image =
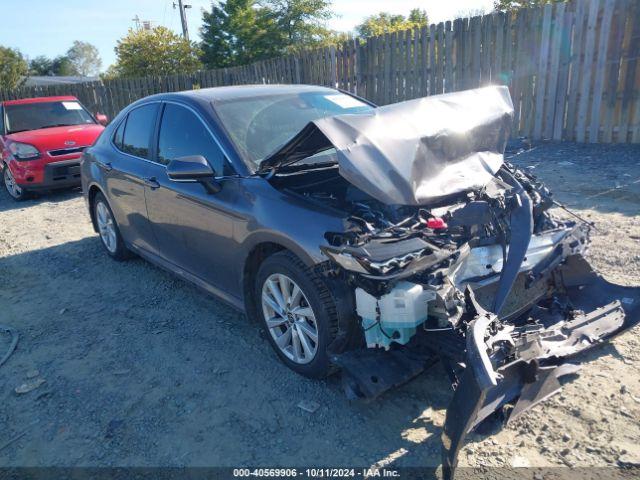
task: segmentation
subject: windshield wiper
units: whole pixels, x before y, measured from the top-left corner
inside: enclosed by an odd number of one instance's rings
[[[77,124],[73,124],[59,123],[60,124],[56,124],[46,125],[38,128],[41,129],[50,128],[66,126],[73,126]]]

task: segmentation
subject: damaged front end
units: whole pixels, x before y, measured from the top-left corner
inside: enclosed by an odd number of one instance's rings
[[[290,167],[271,177],[274,185],[293,194],[346,213],[344,230],[326,233],[322,250],[328,260],[321,270],[327,278],[353,294],[361,343],[354,348],[336,348],[331,360],[341,368],[346,392],[352,398],[372,398],[415,377],[439,359],[449,373],[454,393],[442,432],[444,477],[452,477],[459,451],[470,431],[498,410],[511,420],[560,389],[560,379],[578,370],[570,359],[640,322],[640,288],[613,285],[594,272],[585,259],[591,226],[585,222],[561,219],[550,212],[554,204],[551,193],[534,176],[503,162],[503,151],[513,117],[507,89],[494,88],[433,97],[377,109],[374,114],[328,118],[310,125],[271,159],[270,165],[315,156],[324,159],[313,166]],[[437,122],[425,115],[435,108],[438,112]],[[468,113],[463,128],[455,120]],[[389,122],[404,126],[395,132]],[[473,101],[470,112],[463,107]]]
[[[453,206],[429,210],[419,209],[412,220],[385,231],[386,242],[377,237],[357,246],[325,247],[325,252],[336,267],[334,272],[355,288],[356,306],[368,348],[335,354],[332,360],[342,368],[345,389],[352,398],[371,398],[418,375],[436,360],[441,360],[448,371],[455,391],[443,430],[443,466],[446,476],[452,475],[458,453],[468,433],[498,409],[511,420],[560,389],[560,377],[577,372],[577,367],[569,359],[640,322],[640,289],[613,285],[595,273],[584,258],[589,242],[590,225],[558,219],[549,212],[550,194],[533,178],[506,164],[500,169],[492,186],[465,196],[466,200]],[[401,243],[417,250],[386,259],[378,251],[391,251]]]

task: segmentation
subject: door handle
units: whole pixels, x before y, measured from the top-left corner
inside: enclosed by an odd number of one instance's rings
[[[144,178],[144,183],[153,190],[160,188],[161,185],[160,185],[155,177]]]
[[[104,162],[106,163],[96,161],[96,164],[102,169],[108,172],[112,170],[113,168],[111,162]]]

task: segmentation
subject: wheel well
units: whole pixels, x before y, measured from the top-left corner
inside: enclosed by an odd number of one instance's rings
[[[88,196],[88,200],[89,210],[90,216],[94,231],[98,231],[94,212],[93,203],[97,194],[102,192],[97,186],[93,185],[89,188]]]
[[[283,246],[279,244],[271,242],[265,242],[257,245],[253,248],[247,257],[243,271],[243,291],[246,315],[250,318],[256,318],[257,306],[253,292],[255,279],[259,268],[262,262],[268,257],[276,253],[287,249]]]

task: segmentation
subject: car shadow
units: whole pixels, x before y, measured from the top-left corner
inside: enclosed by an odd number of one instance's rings
[[[45,202],[61,202],[75,198],[83,194],[80,187],[69,189],[59,190],[48,192],[36,193],[32,193],[30,197],[22,201],[16,201],[12,199],[5,189],[4,185],[0,185],[0,212],[5,212],[13,210],[27,208]]]
[[[211,296],[138,258],[127,262],[113,262],[104,252],[97,236],[0,258],[0,278],[9,279],[0,290],[1,323],[16,329],[20,335],[18,347],[4,366],[0,382],[0,404],[11,423],[0,435],[0,443],[26,432],[4,449],[0,465],[101,465],[216,466],[283,465],[407,467],[421,468],[421,478],[435,478],[435,469],[440,463],[440,439],[444,413],[453,395],[446,375],[439,363],[411,382],[370,402],[347,401],[337,376],[321,381],[308,380],[291,372],[276,358],[258,325]],[[20,396],[13,393],[16,386],[26,381],[33,369],[45,381],[35,392]],[[587,353],[589,361],[612,352],[611,347]],[[304,401],[315,405],[310,412],[299,407]],[[473,435],[471,442],[481,442],[483,435]]]

